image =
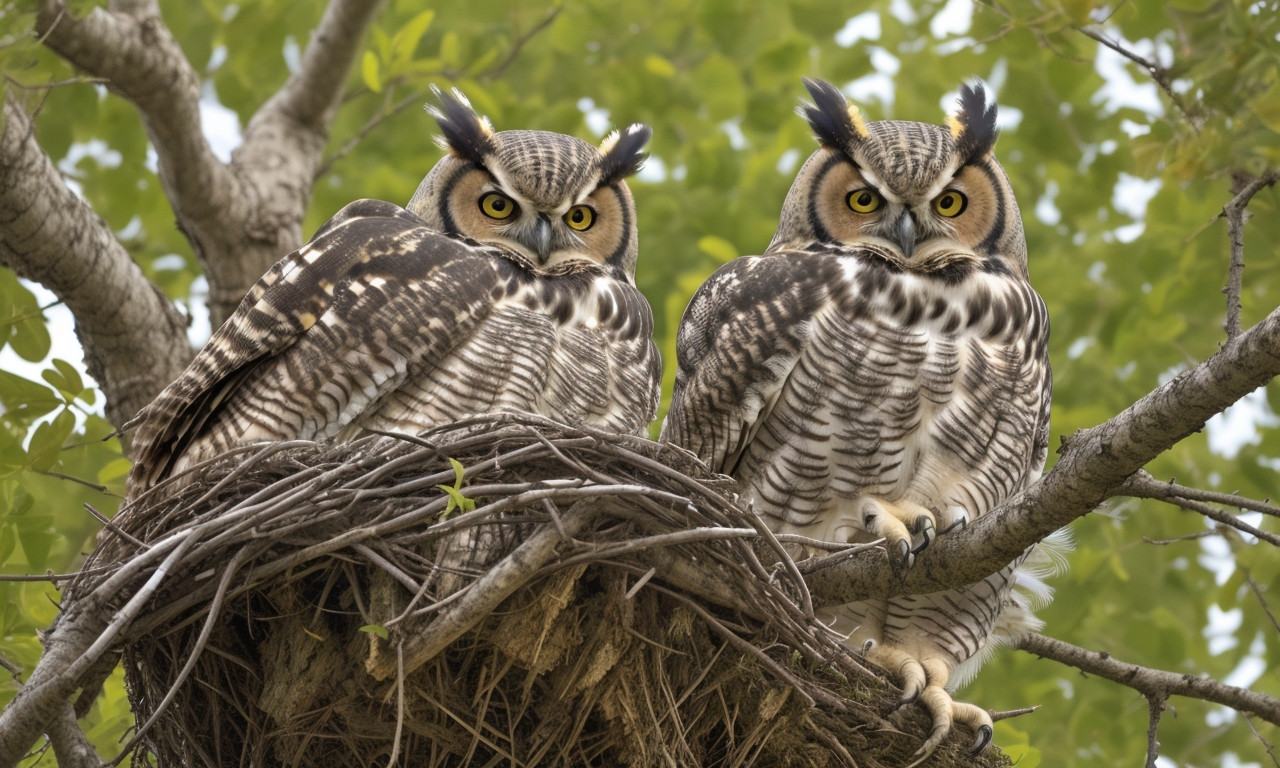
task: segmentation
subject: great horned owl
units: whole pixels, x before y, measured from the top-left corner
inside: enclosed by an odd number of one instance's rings
[[[957,112],[946,127],[914,122],[866,122],[838,89],[823,81],[804,81],[815,103],[801,109],[822,146],[801,169],[787,196],[778,231],[764,254],[728,262],[697,291],[684,315],[677,342],[678,372],[662,438],[685,447],[739,481],[744,497],[775,531],[838,543],[884,540],[894,561],[904,569],[935,538],[983,514],[1041,475],[1047,452],[1051,388],[1046,307],[1028,281],[1026,238],[1008,179],[991,152],[996,138],[996,111],[981,86],[962,88]],[[975,751],[991,741],[992,719],[976,706],[953,701],[945,688],[972,673],[1001,638],[1035,627],[1026,590],[1046,594],[1025,558],[980,582],[936,593],[864,601],[830,608],[827,618],[852,646],[902,679],[905,703],[917,700],[929,709],[935,726],[917,756],[929,755],[959,720],[976,728]]]
[[[433,109],[447,153],[425,178],[405,209],[382,201],[361,200],[344,207],[304,246],[286,256],[264,275],[182,375],[138,415],[130,493],[133,497],[161,480],[236,445],[294,439],[344,441],[371,430],[416,433],[469,415],[511,408],[534,412],[571,425],[589,425],[626,433],[642,433],[655,415],[661,379],[651,309],[633,283],[638,251],[635,207],[624,178],[640,169],[650,128],[638,124],[607,136],[599,147],[569,136],[540,131],[496,131],[460,94],[435,91],[441,106]]]

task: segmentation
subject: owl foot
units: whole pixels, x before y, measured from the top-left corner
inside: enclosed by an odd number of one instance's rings
[[[967,725],[975,731],[975,738],[969,750],[975,755],[991,743],[993,732],[993,722],[986,711],[972,704],[954,701],[945,688],[951,670],[948,664],[938,659],[918,659],[905,649],[881,644],[872,649],[868,657],[874,662],[892,671],[897,671],[902,680],[903,696],[898,702],[899,709],[916,702],[929,711],[933,725],[925,741],[912,756],[914,761],[906,768],[914,768],[934,752],[951,731],[954,724],[959,723]]]
[[[930,545],[938,535],[933,513],[925,507],[905,499],[890,502],[870,497],[864,497],[859,508],[859,518],[862,526],[872,537],[885,539],[887,547],[891,554],[896,554],[899,564],[905,569],[912,567],[916,555]]]

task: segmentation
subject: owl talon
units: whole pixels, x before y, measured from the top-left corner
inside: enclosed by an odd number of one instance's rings
[[[932,544],[938,534],[933,520],[928,517],[919,517],[913,529],[915,534],[921,538],[921,542],[912,549],[913,554],[918,554]]]
[[[983,725],[978,728],[975,740],[973,744],[970,748],[970,754],[976,755],[982,752],[991,743],[993,736],[993,726]]]

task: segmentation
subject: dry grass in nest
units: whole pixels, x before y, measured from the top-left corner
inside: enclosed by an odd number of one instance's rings
[[[198,468],[184,483],[161,486],[129,505],[69,591],[62,622],[109,608],[140,730],[134,756],[164,765],[485,766],[580,765],[663,766],[899,766],[907,763],[929,724],[912,706],[894,714],[895,688],[865,668],[813,616],[802,580],[776,540],[736,503],[729,483],[677,449],[642,440],[565,427],[527,415],[477,418],[418,438],[374,437],[329,447],[303,441],[247,450]],[[963,753],[968,733],[956,733],[930,764],[1005,765],[996,749],[974,759]],[[466,468],[460,482],[450,459]]]

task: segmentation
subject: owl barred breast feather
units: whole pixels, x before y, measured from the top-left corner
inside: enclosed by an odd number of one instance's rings
[[[284,257],[263,276],[186,370],[138,415],[129,495],[135,496],[169,476],[237,445],[295,439],[343,441],[371,431],[416,433],[474,414],[515,408],[567,423],[642,435],[656,414],[661,376],[651,309],[634,284],[638,244],[635,208],[625,178],[640,169],[651,130],[639,124],[611,134],[597,147],[574,137],[540,131],[494,131],[457,90],[447,94],[435,89],[441,107],[432,109],[447,153],[428,174],[405,208],[372,199],[353,202],[322,226],[310,242]]]
[[[1026,246],[1019,211],[1006,175],[993,157],[997,115],[981,85],[962,87],[957,112],[945,127],[913,122],[869,122],[829,83],[805,80],[814,103],[801,109],[821,145],[801,169],[786,199],[776,235],[763,255],[742,257],[723,266],[693,295],[677,338],[678,372],[662,439],[685,447],[739,482],[742,495],[776,532],[835,542],[884,541],[896,566],[907,569],[935,537],[964,526],[1040,477],[1047,454],[1051,387],[1046,306],[1029,284]],[[904,704],[917,701],[930,711],[934,727],[916,755],[918,762],[934,751],[958,720],[976,729],[975,752],[990,743],[993,721],[983,709],[951,700],[947,686],[966,682],[997,645],[1039,627],[1030,610],[1050,593],[1039,579],[1058,544],[1049,541],[981,582],[934,593],[865,601],[829,608],[826,618],[858,650],[902,680]]]

